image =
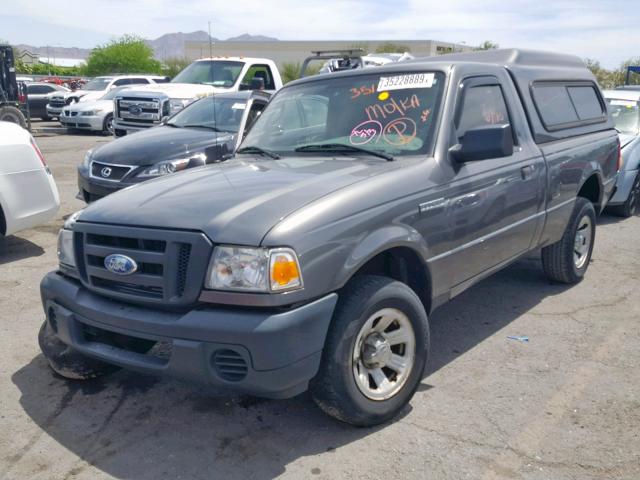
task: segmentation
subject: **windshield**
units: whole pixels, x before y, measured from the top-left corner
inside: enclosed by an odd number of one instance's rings
[[[629,100],[607,99],[609,106],[609,111],[618,130],[623,133],[627,133],[638,134],[640,126],[640,111],[638,106],[638,102]]]
[[[244,62],[230,61],[198,61],[191,64],[178,74],[170,83],[206,84],[222,88],[228,88],[234,85],[244,66]]]
[[[105,90],[108,86],[112,79],[108,78],[95,78],[83,86],[81,90],[90,91],[94,91]]]
[[[246,100],[234,98],[223,98],[210,96],[195,102],[185,108],[173,116],[167,123],[177,127],[199,127],[215,129],[217,131],[231,132],[233,133],[238,132],[243,115],[247,105]]]
[[[395,156],[422,154],[430,151],[444,84],[444,74],[420,72],[404,74],[374,74],[327,78],[285,88],[275,96],[251,130],[243,143],[243,147],[256,146],[283,155],[290,154],[300,147],[311,145],[338,144],[362,148]]]

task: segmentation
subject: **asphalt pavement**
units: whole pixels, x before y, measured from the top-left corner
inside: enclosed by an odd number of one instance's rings
[[[360,429],[344,425],[320,413],[306,393],[291,400],[273,401],[200,389],[172,381],[123,372],[99,380],[82,383],[65,381],[51,373],[37,345],[37,333],[43,318],[38,285],[45,272],[56,268],[56,237],[65,217],[84,206],[75,196],[77,192],[75,169],[88,149],[111,138],[86,134],[36,137],[58,184],[62,204],[57,217],[51,222],[0,241],[0,479],[260,479],[281,478],[348,479],[636,479],[640,478],[640,216],[625,220],[604,216],[599,221],[592,263],[584,282],[572,287],[549,283],[543,275],[537,257],[526,258],[467,291],[431,315],[432,349],[428,372],[410,406],[393,422],[374,429]]]

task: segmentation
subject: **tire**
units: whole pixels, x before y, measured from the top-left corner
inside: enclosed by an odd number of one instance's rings
[[[615,206],[609,208],[609,211],[615,215],[625,218],[629,218],[637,213],[640,201],[640,171],[636,176],[636,177],[628,197],[624,204]]]
[[[590,201],[582,197],[578,197],[571,216],[564,234],[561,240],[542,249],[541,254],[543,269],[547,277],[552,280],[560,283],[573,284],[580,282],[584,276],[589,265],[594,245],[596,224],[596,215],[594,206]]]
[[[367,427],[381,424],[395,417],[411,400],[422,379],[429,352],[429,328],[427,315],[420,299],[407,285],[386,277],[368,275],[355,277],[342,289],[325,343],[319,372],[310,384],[311,397],[323,411],[339,420],[356,426]],[[413,363],[402,373],[389,367],[383,357],[392,354],[397,358],[410,359],[413,350]],[[405,338],[413,337],[413,346],[408,342],[391,346],[387,341],[393,333],[390,329],[396,324],[402,326]],[[372,370],[365,367],[366,345],[373,339],[377,341],[382,338],[381,348],[373,347],[368,352],[379,352],[381,357],[371,356],[369,361],[380,360],[380,362],[371,364]],[[373,333],[365,338],[362,334],[371,325],[378,327],[386,323],[386,318],[403,318],[401,322],[395,319],[390,327],[383,328],[383,334]],[[373,370],[383,372],[388,383],[375,381],[373,374],[365,373]],[[385,394],[386,387],[393,389]]]
[[[76,351],[58,339],[48,322],[45,321],[42,326],[38,335],[38,339],[41,350],[48,362],[51,369],[59,375],[67,379],[74,380],[88,380],[106,375],[114,372],[120,370],[120,367],[108,364],[85,356]]]
[[[105,118],[103,124],[103,134],[108,135],[113,135],[114,131],[113,126],[113,114],[108,114]]]
[[[126,130],[116,129],[114,129],[114,137],[118,138],[126,136]]]
[[[41,120],[46,121],[51,121],[52,119],[53,118],[48,116],[45,116],[41,117]]]
[[[16,107],[12,106],[4,106],[0,108],[0,121],[4,121],[18,124],[23,128],[27,128],[26,120],[24,116],[20,110]]]

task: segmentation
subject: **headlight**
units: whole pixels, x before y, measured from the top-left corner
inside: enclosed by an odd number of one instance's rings
[[[91,149],[86,152],[84,159],[81,166],[87,169],[90,167],[91,159],[93,151],[93,149]]]
[[[171,99],[169,103],[170,107],[170,114],[173,114],[181,110],[186,106],[194,100],[192,99]]]
[[[294,250],[287,248],[268,249],[245,247],[219,246],[214,249],[204,287],[209,289],[264,292],[280,292],[302,288],[302,280],[298,260]]]
[[[57,251],[59,263],[74,268],[76,267],[74,251],[73,230],[61,229],[59,233],[58,240],[58,246]]]
[[[147,168],[137,175],[139,177],[156,177],[174,173],[174,172],[186,169],[191,159],[178,159],[175,160],[160,162]]]
[[[102,112],[104,110],[100,109],[96,109],[96,110],[85,111],[80,113],[81,116],[95,116]]]

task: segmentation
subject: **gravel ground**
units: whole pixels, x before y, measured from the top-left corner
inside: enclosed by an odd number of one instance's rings
[[[76,198],[75,168],[88,148],[111,139],[87,134],[43,137],[37,139],[52,169],[61,193],[62,205],[55,221],[0,241],[0,433],[0,479],[249,479],[289,478],[518,479],[640,479],[640,302],[638,295],[640,271],[640,217],[625,220],[604,216],[599,223],[593,261],[585,281],[572,287],[551,284],[543,277],[537,259],[526,259],[472,288],[432,315],[432,352],[428,373],[410,406],[397,421],[375,429],[357,429],[339,423],[321,414],[306,394],[287,401],[271,401],[196,389],[180,383],[122,372],[102,380],[72,384],[52,375],[39,351],[36,336],[43,318],[38,289],[40,278],[55,266],[56,234],[66,216],[84,205]],[[529,343],[506,338],[512,335],[527,335]]]

